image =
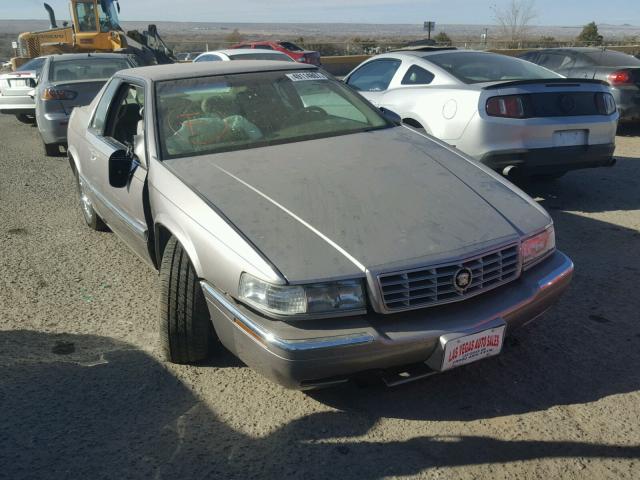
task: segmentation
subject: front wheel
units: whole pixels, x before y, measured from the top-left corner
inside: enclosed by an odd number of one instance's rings
[[[211,353],[215,337],[207,305],[196,272],[187,254],[179,242],[175,238],[171,238],[167,244],[163,254],[160,273],[160,316],[159,323],[161,347],[164,358],[171,362],[181,364],[197,362],[206,359]]]

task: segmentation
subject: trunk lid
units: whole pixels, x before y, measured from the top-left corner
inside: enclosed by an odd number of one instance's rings
[[[58,90],[63,90],[73,92],[75,93],[75,97],[71,99],[61,100],[57,100],[60,106],[66,114],[70,115],[73,109],[73,108],[90,104],[96,95],[104,85],[108,79],[102,80],[80,80],[57,82],[51,84],[46,87]]]
[[[28,95],[28,93],[36,87],[36,71],[22,71],[20,72],[14,72],[2,75],[0,75],[0,95],[7,96],[23,96]]]

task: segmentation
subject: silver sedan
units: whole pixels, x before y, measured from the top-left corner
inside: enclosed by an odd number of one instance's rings
[[[118,72],[89,106],[75,109],[69,125],[69,159],[78,183],[81,209],[87,224],[94,229],[110,228],[161,276],[160,338],[167,360],[182,363],[200,361],[222,345],[254,369],[286,387],[307,389],[331,385],[368,372],[377,372],[391,386],[499,354],[509,330],[537,318],[557,300],[571,281],[573,263],[556,248],[552,218],[529,197],[488,169],[465,158],[447,146],[400,125],[399,118],[378,109],[316,67],[286,62],[237,61],[147,67]]]

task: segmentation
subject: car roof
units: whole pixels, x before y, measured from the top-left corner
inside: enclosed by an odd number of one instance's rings
[[[245,48],[243,49],[237,48],[239,49],[230,49],[211,51],[204,52],[204,53],[200,55],[211,54],[223,54],[228,56],[237,55],[243,55],[247,54],[255,55],[261,53],[281,55],[288,57],[287,55],[281,52],[277,51],[270,51],[264,50],[260,51],[260,50],[256,51],[256,49],[249,49]]]
[[[134,68],[119,72],[118,76],[136,77],[142,79],[155,82],[174,79],[204,77],[204,76],[262,72],[276,71],[307,70],[314,70],[319,68],[313,65],[289,62],[260,60],[239,60],[230,62],[213,62],[181,63],[151,66]]]
[[[393,57],[397,58],[400,57],[406,59],[411,59],[420,58],[428,60],[429,57],[446,54],[453,55],[468,53],[472,53],[484,55],[499,55],[492,52],[473,50],[447,49],[443,48],[436,50],[396,50],[374,56],[372,59]]]
[[[119,53],[74,53],[72,54],[60,54],[50,55],[45,58],[50,58],[50,61],[54,61],[70,60],[88,58],[122,58],[127,56],[127,54]]]

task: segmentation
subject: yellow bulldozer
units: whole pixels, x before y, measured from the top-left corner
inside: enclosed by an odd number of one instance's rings
[[[118,0],[69,0],[71,25],[64,22],[63,27],[58,27],[54,11],[51,6],[45,3],[44,6],[49,15],[50,25],[49,30],[21,33],[18,38],[18,56],[11,60],[14,69],[30,59],[44,55],[63,53],[119,52],[137,55],[143,64],[172,63],[176,60],[172,52],[158,35],[155,25],[149,25],[148,30],[141,33],[137,31],[124,32],[119,21],[120,6]]]

